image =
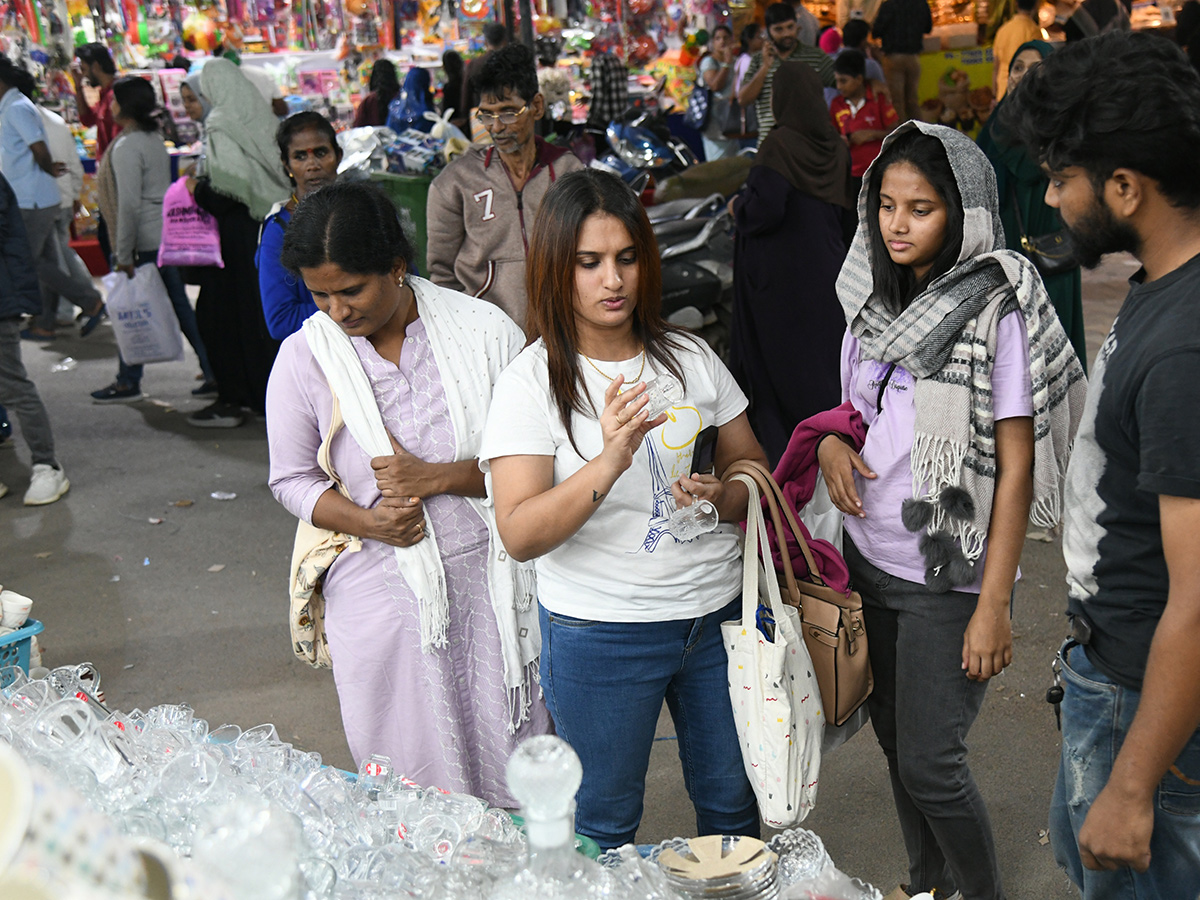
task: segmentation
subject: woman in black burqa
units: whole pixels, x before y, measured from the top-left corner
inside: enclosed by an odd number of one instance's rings
[[[750,399],[750,420],[773,465],[779,460],[797,423],[840,402],[839,352],[845,323],[834,285],[846,254],[841,225],[843,213],[853,202],[848,192],[849,153],[846,145],[831,124],[818,75],[804,62],[784,63],[775,75],[773,97],[776,125],[761,146],[744,188],[732,203],[737,229],[735,252],[735,300],[731,344],[731,370]]]

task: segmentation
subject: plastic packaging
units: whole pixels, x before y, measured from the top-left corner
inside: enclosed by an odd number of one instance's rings
[[[148,263],[137,267],[133,279],[122,272],[113,272],[102,279],[107,293],[106,304],[122,359],[129,365],[179,360],[183,358],[183,340],[180,326],[161,276],[156,265]]]
[[[193,266],[209,266],[224,267],[220,246],[220,236],[215,218],[199,207],[186,186],[186,179],[180,178],[169,187],[163,199],[163,226],[157,261],[158,265]]]

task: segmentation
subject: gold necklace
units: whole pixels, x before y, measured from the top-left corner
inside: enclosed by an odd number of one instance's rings
[[[611,376],[600,369],[591,358],[585,355],[581,354],[593,369],[610,382],[614,381],[616,376]],[[646,361],[646,353],[644,347],[641,353],[641,365],[637,374],[632,381],[626,383],[636,384],[640,382],[644,369]]]

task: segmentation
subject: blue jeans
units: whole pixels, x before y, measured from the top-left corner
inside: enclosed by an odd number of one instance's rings
[[[696,811],[698,834],[759,835],[757,804],[745,774],[729,698],[727,658],[720,631],[720,623],[740,616],[740,598],[721,610],[699,618],[645,623],[622,623],[582,620],[539,609],[542,637],[541,682],[557,733],[577,751],[583,766],[583,781],[577,797],[576,830],[606,849],[633,842],[642,816],[645,781],[658,718],[665,698],[676,728],[686,787]]]
[[[205,381],[215,381],[197,324],[196,315],[187,296],[185,283],[179,268],[172,266],[163,266],[158,268],[183,333],[196,353]],[[135,388],[140,386],[144,368],[142,364],[128,365],[119,357],[118,382]],[[134,263],[138,266],[157,262],[157,251],[139,252]]]
[[[887,760],[893,794],[909,861],[909,891],[914,894],[937,889],[939,897],[960,891],[966,900],[1003,900],[1004,895],[988,811],[968,765],[966,738],[986,695],[986,684],[969,680],[961,668],[962,637],[978,603],[978,595],[961,592],[933,593],[926,585],[910,582],[879,569],[864,557],[847,534],[843,549],[853,585],[861,593],[874,686],[868,702],[872,726]]]
[[[1081,645],[1069,640],[1060,651],[1063,681],[1061,762],[1050,813],[1050,833],[1056,859],[1087,900],[1191,900],[1200,894],[1200,785],[1188,784],[1169,771],[1160,784],[1155,797],[1150,869],[1143,874],[1126,867],[1116,871],[1095,871],[1083,868],[1078,849],[1077,836],[1097,795],[1108,782],[1114,762],[1137,711],[1141,693],[1118,684],[1094,666]],[[1200,778],[1200,731],[1193,735],[1174,765],[1192,782]]]

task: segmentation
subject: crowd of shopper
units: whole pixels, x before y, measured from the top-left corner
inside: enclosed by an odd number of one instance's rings
[[[575,828],[608,848],[636,839],[658,713],[670,709],[699,833],[757,835],[760,821],[734,728],[719,624],[739,615],[742,580],[737,525],[746,517],[747,491],[719,477],[736,460],[777,463],[802,422],[822,436],[806,448],[844,519],[844,557],[863,602],[874,682],[869,719],[886,761],[910,873],[889,897],[1006,897],[989,814],[967,760],[967,738],[991,680],[1014,661],[1012,604],[1026,528],[1063,529],[1072,637],[1061,649],[1063,746],[1050,830],[1056,856],[1086,899],[1200,894],[1200,666],[1190,644],[1200,621],[1198,449],[1185,420],[1197,403],[1200,169],[1176,162],[1200,157],[1200,79],[1177,46],[1118,28],[1054,51],[1019,16],[997,36],[997,105],[976,144],[958,130],[915,121],[914,58],[930,25],[924,0],[885,0],[872,29],[883,45],[883,70],[872,70],[865,23],[810,38],[791,4],[768,6],[764,33],[717,29],[698,72],[725,121],[734,102],[757,113],[758,146],[743,189],[729,202],[736,232],[730,366],[701,339],[664,321],[659,250],[647,213],[628,186],[536,136],[545,108],[531,51],[492,29],[486,56],[462,70],[450,59],[444,109],[471,116],[486,137],[445,168],[429,188],[427,258],[420,261],[391,199],[365,183],[337,183],[342,153],[330,122],[310,111],[279,121],[264,96],[230,59],[210,60],[180,91],[189,115],[203,125],[203,151],[186,188],[217,223],[224,265],[188,272],[202,288],[193,313],[179,269],[158,268],[215,403],[188,417],[198,427],[236,427],[250,410],[267,416],[271,491],[296,519],[345,539],[323,576],[325,630],[348,743],[356,762],[383,752],[414,780],[511,806],[503,764],[524,737],[556,731],[584,761]],[[34,464],[26,504],[52,503],[68,491],[45,409],[20,360],[20,316],[53,333],[60,293],[84,310],[83,335],[101,320],[101,297],[61,253],[60,161],[19,69],[0,58],[0,404],[12,409]],[[129,276],[156,261],[169,168],[152,89],[84,47],[79,73],[102,91],[91,115],[104,135],[98,186],[114,269]],[[1144,265],[1087,381],[1080,268],[1040,272],[1028,241],[1067,228],[1082,264],[1125,250]],[[433,109],[428,74],[378,62],[358,116],[363,125]],[[693,541],[674,536],[670,514],[701,499],[714,505],[723,524]],[[647,383],[671,376],[684,387],[687,415],[648,414]],[[100,403],[139,400],[143,370],[119,358],[116,381],[91,395]],[[712,473],[693,465],[704,433],[715,434]],[[711,158],[725,154],[726,132],[703,135]]]

